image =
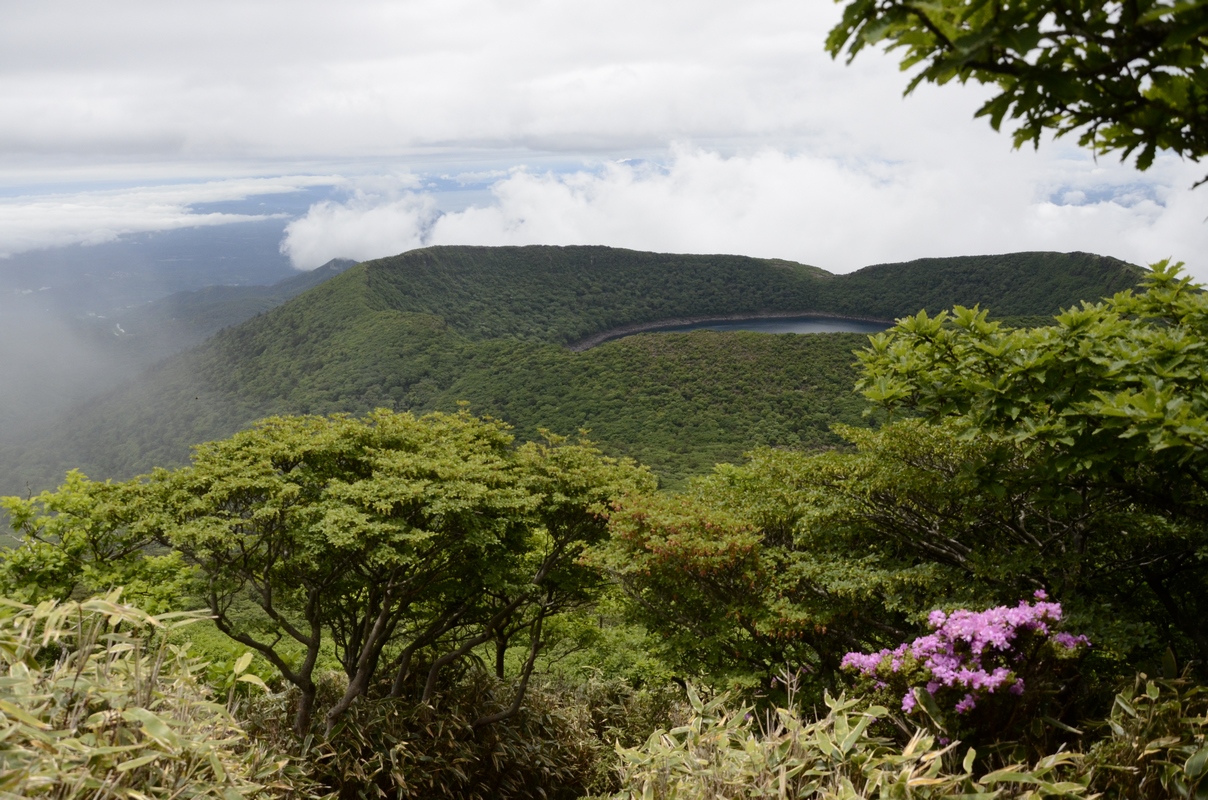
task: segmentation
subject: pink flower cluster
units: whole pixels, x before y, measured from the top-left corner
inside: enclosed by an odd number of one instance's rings
[[[908,656],[927,670],[931,677],[924,687],[933,696],[942,686],[966,691],[954,707],[961,714],[975,708],[978,694],[991,694],[1002,688],[1018,696],[1024,692],[1024,681],[1008,667],[1020,654],[1010,651],[1020,631],[1031,631],[1048,638],[1057,646],[1070,650],[1090,644],[1087,637],[1061,633],[1052,634],[1050,626],[1060,621],[1063,612],[1059,603],[1047,602],[1047,596],[1042,590],[1035,593],[1036,603],[1021,601],[1017,607],[998,607],[979,612],[958,609],[950,614],[934,610],[928,618],[934,632],[894,648],[871,654],[851,652],[842,659],[841,666],[873,677],[884,664],[894,673],[899,672]],[[917,702],[913,687],[903,695],[902,709],[909,714],[914,710]]]

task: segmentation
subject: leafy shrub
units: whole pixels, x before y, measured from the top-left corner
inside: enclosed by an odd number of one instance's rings
[[[949,423],[985,455],[970,463],[968,493],[996,499],[1003,513],[994,527],[968,527],[970,535],[939,560],[975,552],[982,568],[970,572],[971,578],[1012,583],[1022,577],[1052,587],[1086,619],[1101,651],[1116,651],[1123,664],[1141,666],[1168,649],[1208,667],[1208,558],[1208,528],[1203,523],[1208,506],[1208,398],[1203,388],[1208,356],[1208,293],[1181,273],[1181,267],[1164,261],[1153,265],[1139,292],[1124,291],[1100,303],[1070,308],[1044,328],[1010,329],[988,320],[984,311],[960,307],[931,318],[922,312],[870,340],[870,347],[858,354],[865,371],[856,388],[887,413],[918,413],[930,425]]]
[[[195,615],[180,613],[154,616],[119,602],[117,591],[104,597],[78,602],[43,602],[35,607],[0,598],[0,663],[5,669],[0,688],[0,797],[91,798],[221,798],[225,799],[281,796],[290,792],[283,770],[287,763],[249,741],[228,708],[212,700],[204,682],[205,664],[189,657],[188,648],[169,644],[161,633],[195,620]]]
[[[502,721],[476,728],[473,720],[507,709],[512,700],[510,688],[480,668],[469,668],[459,676],[442,681],[443,687],[428,704],[417,704],[414,699],[362,698],[352,706],[328,738],[314,746],[310,755],[313,778],[343,798],[384,796],[404,800],[411,798],[456,797],[468,800],[501,800],[536,797],[573,799],[586,792],[598,772],[597,763],[608,755],[608,747],[595,736],[585,709],[541,685],[531,685],[518,712]]]
[[[591,677],[583,681],[535,680],[526,691],[524,703],[514,716],[475,729],[473,720],[508,707],[513,689],[481,668],[470,667],[458,674],[442,677],[440,689],[430,704],[416,704],[415,699],[363,698],[353,705],[329,738],[310,744],[306,757],[309,778],[341,798],[386,797],[398,799],[448,797],[500,800],[541,797],[566,800],[620,789],[614,763],[616,744],[638,745],[668,719],[686,718],[680,688],[635,689],[624,682]],[[250,734],[289,746],[294,743],[289,724],[290,692],[250,697],[244,714]],[[320,680],[319,707],[338,700],[346,680],[342,673],[328,673]]]
[[[893,648],[870,654],[849,652],[841,662],[848,673],[856,673],[859,687],[872,691],[876,697],[894,700],[915,725],[921,725],[946,738],[959,738],[979,746],[1007,741],[1023,734],[1052,710],[1055,698],[1064,693],[1079,656],[1090,643],[1086,637],[1053,630],[1063,617],[1060,603],[1048,602],[1045,592],[1037,590],[1035,603],[1021,601],[1017,607],[1000,606],[979,612],[959,609],[949,613],[934,610],[929,619],[933,632]]]
[[[1032,766],[1012,765],[976,778],[971,770],[977,753],[971,749],[957,770],[944,769],[956,743],[939,747],[936,737],[919,730],[903,748],[869,731],[888,710],[877,705],[860,711],[861,701],[826,695],[827,715],[809,723],[795,711],[778,708],[760,721],[746,707],[727,714],[722,697],[705,704],[692,693],[693,716],[686,725],[653,734],[642,748],[620,749],[622,789],[613,800],[718,800],[722,798],[903,798],[979,797],[992,798],[1088,797],[1085,778],[1072,780],[1078,757],[1064,752],[1045,757]]]

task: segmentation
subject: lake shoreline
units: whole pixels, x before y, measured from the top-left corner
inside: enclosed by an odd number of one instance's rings
[[[764,312],[692,317],[677,317],[616,327],[565,345],[572,352],[582,352],[611,340],[639,333],[656,331],[665,328],[721,322],[741,322],[751,320],[819,318],[881,324],[892,326],[895,321],[875,318],[820,312],[804,311],[806,312]]]

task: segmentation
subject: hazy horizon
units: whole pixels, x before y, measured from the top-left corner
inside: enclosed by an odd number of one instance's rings
[[[842,273],[872,263],[927,257],[1037,250],[1098,252],[1142,264],[1168,257],[1185,260],[1196,277],[1208,278],[1208,190],[1189,191],[1202,170],[1165,155],[1145,174],[1105,156],[1097,161],[1073,141],[1044,142],[1038,151],[1012,151],[1009,136],[971,117],[987,90],[971,86],[922,87],[905,100],[896,58],[871,52],[849,67],[826,56],[822,43],[841,6],[819,1],[612,3],[605,8],[553,2],[349,2],[161,4],[144,0],[104,8],[85,3],[23,4],[8,10],[0,39],[0,106],[7,122],[0,136],[0,256],[126,240],[143,234],[184,229],[216,232],[240,222],[275,220],[283,226],[278,248],[297,269],[310,269],[334,257],[374,258],[429,244],[601,244],[648,250],[786,258]]]
[[[122,335],[110,317],[178,291],[216,284],[268,284],[339,257],[365,260],[428,245],[594,244],[676,253],[722,253],[793,260],[841,273],[878,262],[1037,250],[1093,252],[1143,264],[1170,257],[1187,261],[1192,275],[1208,280],[1208,188],[1190,191],[1202,168],[1164,155],[1144,174],[1109,157],[1096,160],[1071,139],[1013,152],[1009,136],[971,117],[988,92],[973,86],[922,87],[908,99],[895,57],[871,52],[849,67],[826,56],[822,42],[842,7],[820,0],[614,2],[605,6],[534,0],[432,0],[331,3],[229,0],[171,4],[142,0],[107,6],[69,1],[7,7],[0,39],[0,341],[2,440],[34,415],[45,418],[130,376],[132,365],[105,357],[104,339]]]

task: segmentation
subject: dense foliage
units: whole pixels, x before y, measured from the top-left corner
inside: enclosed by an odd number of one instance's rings
[[[1208,787],[1208,689],[1187,679],[1168,675],[1162,679],[1152,679],[1141,673],[1132,684],[1114,698],[1109,717],[1097,726],[1107,734],[1090,748],[1086,764],[1092,775],[1091,787],[1106,797],[1142,800],[1161,800],[1165,798],[1200,798]]]
[[[685,674],[769,689],[780,664],[808,666],[807,690],[833,685],[842,652],[895,646],[921,627],[929,610],[1005,605],[1043,590],[1064,605],[1072,627],[1096,643],[1082,669],[1086,703],[1129,668],[1153,668],[1166,652],[1201,665],[1206,573],[1199,478],[1205,296],[1171,270],[1158,268],[1143,291],[1070,310],[1044,328],[1009,329],[961,308],[952,316],[907,318],[865,351],[864,394],[896,414],[903,404],[933,419],[899,419],[876,430],[838,428],[856,450],[808,453],[763,449],[738,466],[721,466],[680,494],[628,498],[613,516],[613,537],[595,552],[596,563],[613,574],[633,599],[633,616],[661,637],[667,655]]]
[[[643,747],[621,750],[623,789],[616,800],[717,800],[738,796],[775,798],[806,797],[827,800],[861,800],[865,798],[995,798],[1090,797],[1086,777],[1076,774],[1076,758],[1065,752],[1045,757],[1034,765],[1012,764],[978,775],[973,771],[976,752],[970,748],[963,760],[955,756],[956,743],[946,744],[920,730],[903,746],[873,732],[888,710],[878,706],[864,707],[857,699],[825,697],[826,714],[815,720],[804,719],[796,708],[780,708],[759,717],[746,708],[726,710],[724,698],[705,703],[693,697],[693,715],[688,723],[672,730],[656,732]]]
[[[1208,783],[1208,708],[1202,687],[1189,686],[1185,680],[1151,680],[1142,674],[1133,686],[1116,696],[1102,738],[1085,752],[1061,751],[1023,762],[1005,763],[992,769],[978,769],[979,752],[919,730],[901,741],[878,734],[891,710],[844,697],[825,697],[826,714],[810,720],[793,706],[760,715],[747,708],[728,709],[724,697],[705,703],[692,696],[692,716],[685,724],[653,734],[644,746],[621,749],[623,787],[615,800],[721,800],[737,796],[777,798],[806,797],[830,800],[958,798],[1028,798],[1059,797],[1079,799],[1144,800],[1201,798]]]
[[[1208,4],[1194,0],[1142,0],[1124,3],[1105,3],[1094,0],[942,0],[923,4],[904,0],[855,0],[846,4],[842,21],[830,34],[827,47],[835,57],[846,48],[852,58],[865,47],[885,43],[889,49],[903,48],[902,68],[922,65],[911,80],[908,91],[923,82],[975,81],[995,86],[998,92],[977,111],[998,130],[1004,119],[1019,120],[1014,136],[1016,147],[1028,142],[1038,145],[1043,134],[1080,131],[1080,143],[1100,153],[1121,152],[1124,159],[1136,151],[1138,169],[1148,169],[1158,151],[1167,150],[1196,161],[1208,153]]]
[[[313,756],[313,780],[346,796],[382,795],[403,800],[454,797],[466,800],[496,800],[500,798],[566,800],[611,792],[619,788],[615,766],[615,746],[639,746],[655,728],[673,721],[683,713],[677,687],[634,688],[623,681],[590,677],[571,680],[544,678],[529,688],[520,712],[488,727],[473,728],[472,720],[505,707],[512,697],[500,680],[472,666],[463,673],[444,681],[431,706],[416,706],[385,698],[359,703],[351,709],[337,736],[319,744]]]
[[[972,480],[981,491],[1002,493],[1023,485],[1071,521],[1056,530],[1048,523],[1034,533],[1035,545],[1057,559],[1074,558],[1057,585],[1062,592],[1085,583],[1087,569],[1110,570],[1103,580],[1129,576],[1112,591],[1130,603],[1156,606],[1177,650],[1208,663],[1204,553],[1208,543],[1204,513],[1207,506],[1204,445],[1208,437],[1208,398],[1203,389],[1208,369],[1208,295],[1163,262],[1148,276],[1144,293],[1123,292],[1106,301],[1068,310],[1047,327],[1012,331],[964,308],[932,319],[923,314],[902,322],[891,337],[878,337],[862,357],[866,374],[860,384],[868,398],[890,410],[903,407],[960,424],[964,440],[979,442],[984,454]],[[1101,545],[1107,547],[1095,559],[1085,557]],[[1014,527],[1023,531],[1030,524],[1022,517]]]
[[[109,769],[151,789],[189,767],[199,794],[221,780],[243,781],[225,796],[280,790],[337,796],[567,798],[610,791],[624,797],[822,796],[985,797],[1197,796],[1207,771],[1197,637],[1204,575],[1200,455],[1205,297],[1175,270],[1159,266],[1143,288],[1066,311],[1046,326],[1015,328],[968,309],[909,316],[861,350],[863,400],[835,401],[858,339],[705,333],[633,336],[578,353],[526,334],[480,339],[431,314],[368,309],[373,294],[312,294],[218,340],[239,342],[244,361],[224,361],[218,348],[193,354],[208,376],[249,415],[264,404],[304,402],[313,411],[402,391],[437,406],[468,396],[503,416],[529,420],[517,443],[505,422],[458,412],[277,416],[195,449],[190,465],[113,483],[71,474],[57,491],[2,501],[23,540],[0,557],[0,586],[19,618],[112,602],[76,600],[117,586],[151,612],[201,608],[209,619],[177,631],[134,609],[118,634],[54,638],[0,685],[41,702],[44,694],[19,688],[37,666],[60,688],[88,651],[101,672],[127,658],[138,675],[187,675],[195,689],[174,698],[226,696],[227,704],[165,722],[178,749],[124,756],[140,732],[113,728],[124,743],[88,756],[86,774]],[[702,441],[761,444],[745,460],[661,493],[650,471],[539,430],[545,420],[640,440],[647,429],[665,436],[629,450],[699,467]],[[857,420],[860,401],[878,405],[873,427],[841,424],[815,435],[824,419]],[[66,743],[107,708],[58,719]],[[1167,676],[1114,697],[1118,684],[1160,664]],[[4,694],[0,722],[42,729]],[[142,689],[143,707],[164,721],[171,705]],[[394,374],[353,357],[364,350],[401,369]],[[691,682],[714,700],[673,701]],[[139,710],[119,715],[130,727],[155,725]],[[751,706],[728,715],[723,688]],[[319,390],[312,375],[340,376]],[[34,764],[43,745],[20,750]],[[293,753],[292,767],[267,753]]]
[[[511,421],[522,438],[538,438],[540,430],[573,431],[585,429],[612,452],[628,455],[653,468],[666,482],[677,483],[686,475],[706,472],[716,463],[734,460],[753,445],[804,448],[840,445],[841,440],[829,428],[834,422],[861,424],[865,402],[850,390],[857,373],[851,353],[868,341],[863,334],[777,335],[701,331],[689,333],[643,334],[609,342],[579,354],[551,346],[534,347],[503,342],[480,348],[481,354],[435,402],[443,408],[465,398],[474,409]]]
[[[96,476],[127,477],[157,465],[182,464],[192,443],[228,436],[272,414],[367,412],[377,408],[451,411],[464,399],[478,412],[499,415],[530,440],[543,428],[568,435],[585,426],[609,453],[639,456],[675,484],[719,461],[735,460],[752,445],[808,446],[838,443],[827,427],[834,421],[856,423],[861,402],[851,395],[851,351],[864,340],[838,333],[778,339],[734,334],[660,335],[648,342],[618,341],[575,354],[562,345],[616,326],[660,319],[775,311],[817,311],[887,319],[959,303],[989,303],[1002,315],[1052,314],[1064,305],[1132,286],[1138,272],[1120,262],[1085,254],[1035,253],[884,264],[840,277],[795,264],[727,256],[668,256],[605,248],[433,248],[356,266],[277,309],[220,334],[198,350],[167,361],[127,388],[105,395],[68,422],[0,453],[0,492],[52,485],[71,466]]]
[[[903,264],[881,265],[841,276],[792,262],[720,255],[701,256],[646,253],[603,247],[533,247],[511,248],[438,247],[414,251],[365,264],[362,279],[375,308],[437,315],[457,331],[473,338],[515,337],[567,344],[608,329],[662,319],[767,312],[826,312],[889,320],[927,308],[934,310],[957,304],[992,304],[999,314],[1054,313],[1064,305],[1134,284],[1138,274],[1122,262],[1087,254],[1036,253],[920,260]]]
[[[353,701],[384,680],[393,699],[412,692],[421,704],[432,700],[442,671],[489,642],[496,650],[497,676],[502,680],[508,646],[523,639],[528,652],[511,707],[474,721],[475,728],[517,713],[550,616],[592,600],[599,578],[575,562],[580,550],[605,536],[607,504],[622,493],[652,488],[648,474],[632,465],[603,458],[588,446],[557,441],[515,447],[501,424],[463,414],[422,417],[379,411],[363,419],[307,417],[272,418],[230,439],[198,447],[191,466],[117,484],[91,482],[78,477],[27,502],[11,497],[4,502],[27,543],[8,560],[5,580],[19,587],[36,580],[47,591],[68,595],[78,584],[119,583],[146,570],[150,544],[168,548],[198,573],[197,593],[222,633],[266,659],[299,694],[293,726],[300,737],[310,730],[321,657],[332,653],[349,680],[343,694],[326,712],[328,733]]]

